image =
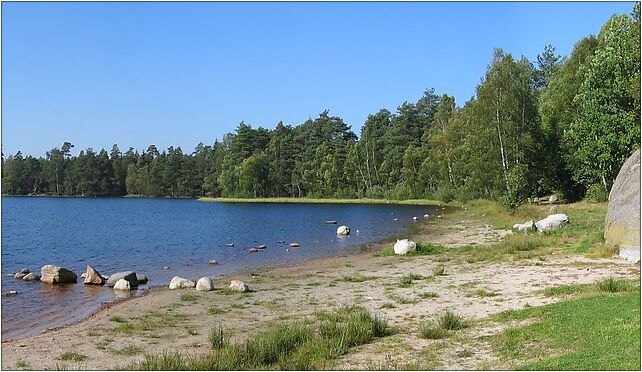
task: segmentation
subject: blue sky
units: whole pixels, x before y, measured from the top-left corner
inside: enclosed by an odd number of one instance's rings
[[[2,143],[5,156],[20,150],[25,154],[44,155],[47,150],[69,140],[77,147],[75,152],[88,147],[109,149],[117,142],[123,152],[131,146],[141,150],[153,143],[163,149],[173,144],[190,153],[199,142],[210,143],[243,122],[272,129],[279,120],[295,126],[327,109],[344,119],[358,133],[367,115],[384,108],[394,111],[403,101],[416,101],[426,88],[434,87],[438,93],[454,95],[460,106],[472,96],[491,58],[493,48],[500,47],[518,57],[524,55],[532,61],[548,42],[556,46],[560,54],[568,56],[575,42],[589,34],[596,34],[612,13],[630,13],[632,3],[225,3],[2,3]]]

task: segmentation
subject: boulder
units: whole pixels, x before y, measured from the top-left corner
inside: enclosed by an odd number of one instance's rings
[[[26,275],[30,273],[30,271],[26,268],[22,268],[20,271],[14,274],[14,279],[23,279]]]
[[[100,273],[91,266],[87,264],[87,268],[85,274],[84,280],[84,284],[93,285],[103,285],[105,282],[104,276],[103,278]]]
[[[258,252],[258,249],[257,248],[251,248],[248,250],[250,253],[254,253]]]
[[[142,284],[146,284],[148,282],[148,278],[144,274],[140,274],[136,273],[137,282],[139,285]]]
[[[130,282],[128,280],[124,279],[120,279],[114,284],[113,289],[116,290],[120,290],[127,291],[131,290]]]
[[[557,202],[560,199],[557,197],[558,196],[554,194],[550,196],[549,195],[548,202],[552,204],[553,203]]]
[[[196,286],[196,285],[197,284],[192,281],[178,276],[174,276],[171,280],[169,285],[169,289],[171,289],[192,288]]]
[[[37,275],[33,273],[28,273],[21,279],[24,281],[35,281],[40,279],[41,278]]]
[[[113,287],[120,279],[124,279],[130,283],[130,288],[137,288],[138,284],[136,273],[132,271],[128,271],[124,272],[119,272],[112,274],[106,282],[108,287]]]
[[[626,161],[621,168],[611,189],[609,196],[608,208],[606,217],[604,237],[607,244],[615,245],[620,247],[619,256],[633,262],[640,262],[640,150],[638,149]]]
[[[250,290],[246,283],[243,282],[238,280],[232,280],[229,287],[230,290],[238,292],[247,292]]]
[[[210,259],[209,261],[208,259],[208,264],[212,265],[216,265],[219,263],[214,259]]]
[[[416,250],[416,243],[407,239],[402,239],[404,240],[397,240],[393,247],[395,254],[400,255],[404,255],[408,253],[413,252]]]
[[[300,247],[300,244],[295,242],[294,242],[290,244],[290,247],[296,248]]]
[[[350,230],[348,226],[342,225],[337,228],[337,235],[339,235],[346,236],[350,234]]]
[[[196,284],[196,290],[199,291],[210,291],[213,289],[213,285],[211,279],[207,277],[201,277]]]
[[[15,295],[17,294],[17,291],[15,290],[7,290],[9,291],[5,291],[1,293],[2,296],[6,296]]]
[[[513,225],[513,229],[520,231],[528,231],[535,230],[536,228],[533,219],[522,224],[517,224]]]
[[[570,222],[569,217],[565,214],[553,214],[535,223],[535,226],[538,231],[543,232],[553,231],[562,227],[566,224]]]
[[[40,281],[44,283],[55,284],[72,283],[76,283],[77,279],[77,275],[71,271],[67,269],[54,265],[46,265],[41,268],[41,276]]]

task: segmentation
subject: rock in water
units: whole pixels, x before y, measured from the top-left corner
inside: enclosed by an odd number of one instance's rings
[[[139,285],[142,284],[146,284],[148,282],[148,278],[144,274],[140,274],[136,273],[137,282]]]
[[[214,259],[210,259],[209,261],[208,259],[208,264],[212,265],[216,265],[219,263]]]
[[[519,231],[528,231],[536,229],[533,219],[522,224],[517,224],[513,225],[513,229],[515,229]]]
[[[128,291],[131,289],[130,282],[125,279],[120,279],[114,284],[113,289],[115,290],[119,290]]]
[[[201,277],[196,284],[196,290],[199,291],[211,291],[213,288],[212,282],[210,278],[206,277]]]
[[[88,265],[87,268],[84,279],[84,284],[93,285],[103,285],[105,281],[105,280],[92,266]]]
[[[404,240],[397,240],[393,247],[395,254],[400,255],[404,255],[408,253],[412,252],[416,250],[416,243],[407,239],[402,239]]]
[[[238,280],[232,280],[229,287],[230,290],[238,292],[248,292],[249,288],[246,283],[243,282]]]
[[[623,165],[619,172],[610,192],[609,197],[608,209],[605,224],[605,231],[604,235],[606,243],[619,246],[620,248],[619,256],[636,263],[640,260],[640,150],[638,149]]]
[[[113,287],[120,279],[124,279],[128,281],[130,283],[130,287],[135,289],[138,285],[137,277],[135,272],[131,271],[127,271],[125,272],[118,272],[111,275],[107,281],[107,286],[109,287]]]
[[[14,278],[15,279],[23,279],[26,275],[30,273],[30,271],[26,268],[22,268],[19,272],[15,273]]]
[[[196,285],[197,284],[192,281],[178,276],[174,276],[171,280],[169,285],[169,289],[171,289],[192,288],[196,286]]]
[[[341,235],[346,236],[350,234],[350,230],[348,226],[343,225],[337,228],[337,235]]]
[[[35,281],[40,279],[41,278],[37,275],[33,273],[28,273],[21,279],[24,281]]]
[[[546,232],[555,230],[560,228],[571,221],[566,214],[553,214],[541,220],[536,222],[535,225],[536,229],[541,232]]]
[[[77,279],[77,275],[69,270],[58,266],[52,265],[46,265],[41,268],[41,277],[40,281],[44,283],[55,284],[72,283],[76,283]]]
[[[298,243],[294,242],[290,244],[290,247],[296,248],[300,247],[300,243]]]

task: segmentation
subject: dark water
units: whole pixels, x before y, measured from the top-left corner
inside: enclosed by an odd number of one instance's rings
[[[17,289],[18,295],[2,297],[2,339],[14,339],[37,333],[47,328],[62,325],[84,317],[104,303],[118,298],[112,289],[105,287],[84,286],[80,277],[77,285],[52,285],[16,280],[7,276],[25,266],[37,274],[43,265],[54,264],[70,269],[80,276],[89,263],[105,276],[117,271],[134,270],[151,278],[147,286],[167,285],[174,274],[190,278],[203,276],[218,277],[222,275],[264,267],[273,264],[293,263],[308,259],[357,251],[360,244],[371,242],[402,232],[414,223],[412,217],[434,212],[434,207],[348,204],[233,204],[201,202],[194,200],[131,199],[30,198],[2,197],[2,291]],[[342,224],[350,226],[353,233],[350,237],[337,237],[335,228]],[[276,243],[280,240],[301,243],[301,248],[285,251],[289,246]],[[258,253],[249,253],[245,249],[264,243],[269,249]],[[207,265],[207,259],[215,259],[220,263],[215,266]],[[325,224],[324,220],[338,220],[338,225]],[[226,247],[227,242],[234,242],[236,247]],[[166,264],[171,268],[167,271],[162,269]]]

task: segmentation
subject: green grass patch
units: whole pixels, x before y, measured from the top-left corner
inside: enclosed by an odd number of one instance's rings
[[[209,307],[207,311],[209,315],[217,315],[225,313],[229,311],[225,309],[221,309],[220,307],[213,305]]]
[[[422,292],[424,293],[420,293],[418,296],[423,299],[429,299],[438,298],[439,296],[437,293],[433,292]]]
[[[349,275],[344,275],[341,279],[342,281],[349,282],[363,282],[369,280],[375,279],[377,277],[369,276],[365,276],[361,274],[357,273]]]
[[[111,316],[109,319],[110,321],[118,323],[127,323],[127,319],[126,321],[123,317],[119,316],[114,315],[116,316]]]
[[[478,289],[472,292],[473,297],[474,296],[482,298],[499,296],[498,295],[497,293],[492,291],[488,291],[484,289]]]
[[[468,323],[464,319],[462,316],[456,314],[449,310],[448,309],[445,313],[438,318],[438,324],[442,329],[447,330],[459,330],[467,327]]]
[[[597,288],[599,291],[612,293],[623,292],[627,291],[631,289],[631,285],[627,282],[621,279],[609,278],[602,281],[596,283]]]
[[[446,275],[445,266],[441,264],[438,264],[433,271],[433,275],[436,276],[444,276]]]
[[[565,296],[572,295],[578,293],[585,292],[587,287],[586,285],[579,285],[574,284],[570,285],[564,285],[545,289],[543,292],[544,295],[550,297],[561,296]]]
[[[87,360],[88,358],[86,355],[74,352],[66,352],[62,354],[56,359],[63,361],[68,361],[81,362]]]
[[[512,359],[520,369],[539,370],[640,370],[640,297],[639,286],[635,291],[617,292],[599,292],[597,284],[593,293],[577,298],[540,307],[502,313],[496,318],[503,319],[535,320],[535,323],[520,327],[512,328],[492,337],[492,341],[496,349],[505,358]]]
[[[127,356],[132,356],[137,355],[142,352],[142,348],[138,346],[130,344],[118,350],[115,350],[114,353],[118,355]]]
[[[382,318],[372,315],[361,307],[345,307],[331,313],[318,313],[316,322],[293,322],[282,324],[256,334],[242,343],[236,344],[228,342],[223,331],[219,328],[210,333],[210,340],[213,349],[208,356],[187,356],[177,353],[166,353],[159,355],[148,354],[134,369],[149,370],[212,370],[285,369],[310,370],[327,368],[331,365],[331,361],[346,353],[353,347],[370,342],[389,333],[387,322]]]
[[[438,325],[436,325],[432,322],[426,322],[420,326],[419,331],[419,337],[426,339],[440,339],[444,338],[448,336],[448,331],[444,329]]]
[[[182,301],[189,302],[195,302],[198,300],[198,296],[194,294],[188,293],[183,293],[185,294],[181,294],[180,298]]]

